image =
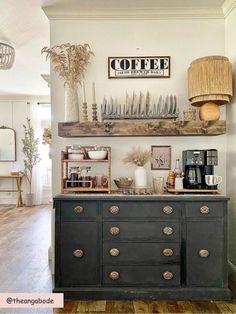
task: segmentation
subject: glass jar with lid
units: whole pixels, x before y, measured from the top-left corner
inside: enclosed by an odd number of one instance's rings
[[[77,167],[70,167],[69,179],[69,183],[70,187],[78,187],[78,174]]]

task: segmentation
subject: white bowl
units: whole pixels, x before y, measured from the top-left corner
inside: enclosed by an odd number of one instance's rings
[[[106,158],[107,156],[107,151],[105,150],[92,150],[94,151],[89,151],[87,152],[90,159],[98,160],[102,160]]]
[[[72,153],[74,154],[69,153],[68,155],[68,159],[71,160],[83,160],[84,158],[84,154],[78,153]]]

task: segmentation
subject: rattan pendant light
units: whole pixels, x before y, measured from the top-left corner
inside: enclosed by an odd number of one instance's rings
[[[0,42],[0,69],[3,70],[10,69],[12,66],[14,62],[15,55],[15,51],[13,47],[7,44]]]
[[[233,94],[232,87],[232,65],[227,57],[223,56],[207,56],[194,60],[190,65],[188,72],[188,87],[189,99],[192,105],[201,107],[199,113],[201,120],[205,120],[209,121],[214,120],[218,120],[220,117],[220,111],[218,106],[225,104],[229,102]]]

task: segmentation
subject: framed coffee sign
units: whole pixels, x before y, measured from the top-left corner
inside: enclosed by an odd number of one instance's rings
[[[153,56],[151,57],[108,57],[108,77],[111,78],[170,78],[170,56]]]

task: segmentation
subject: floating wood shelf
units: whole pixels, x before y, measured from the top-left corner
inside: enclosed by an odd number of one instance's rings
[[[58,135],[61,137],[109,137],[146,136],[200,136],[221,135],[226,133],[226,121],[222,120],[216,121],[167,121],[163,120],[135,121],[125,121],[92,122],[62,122],[58,124]]]

